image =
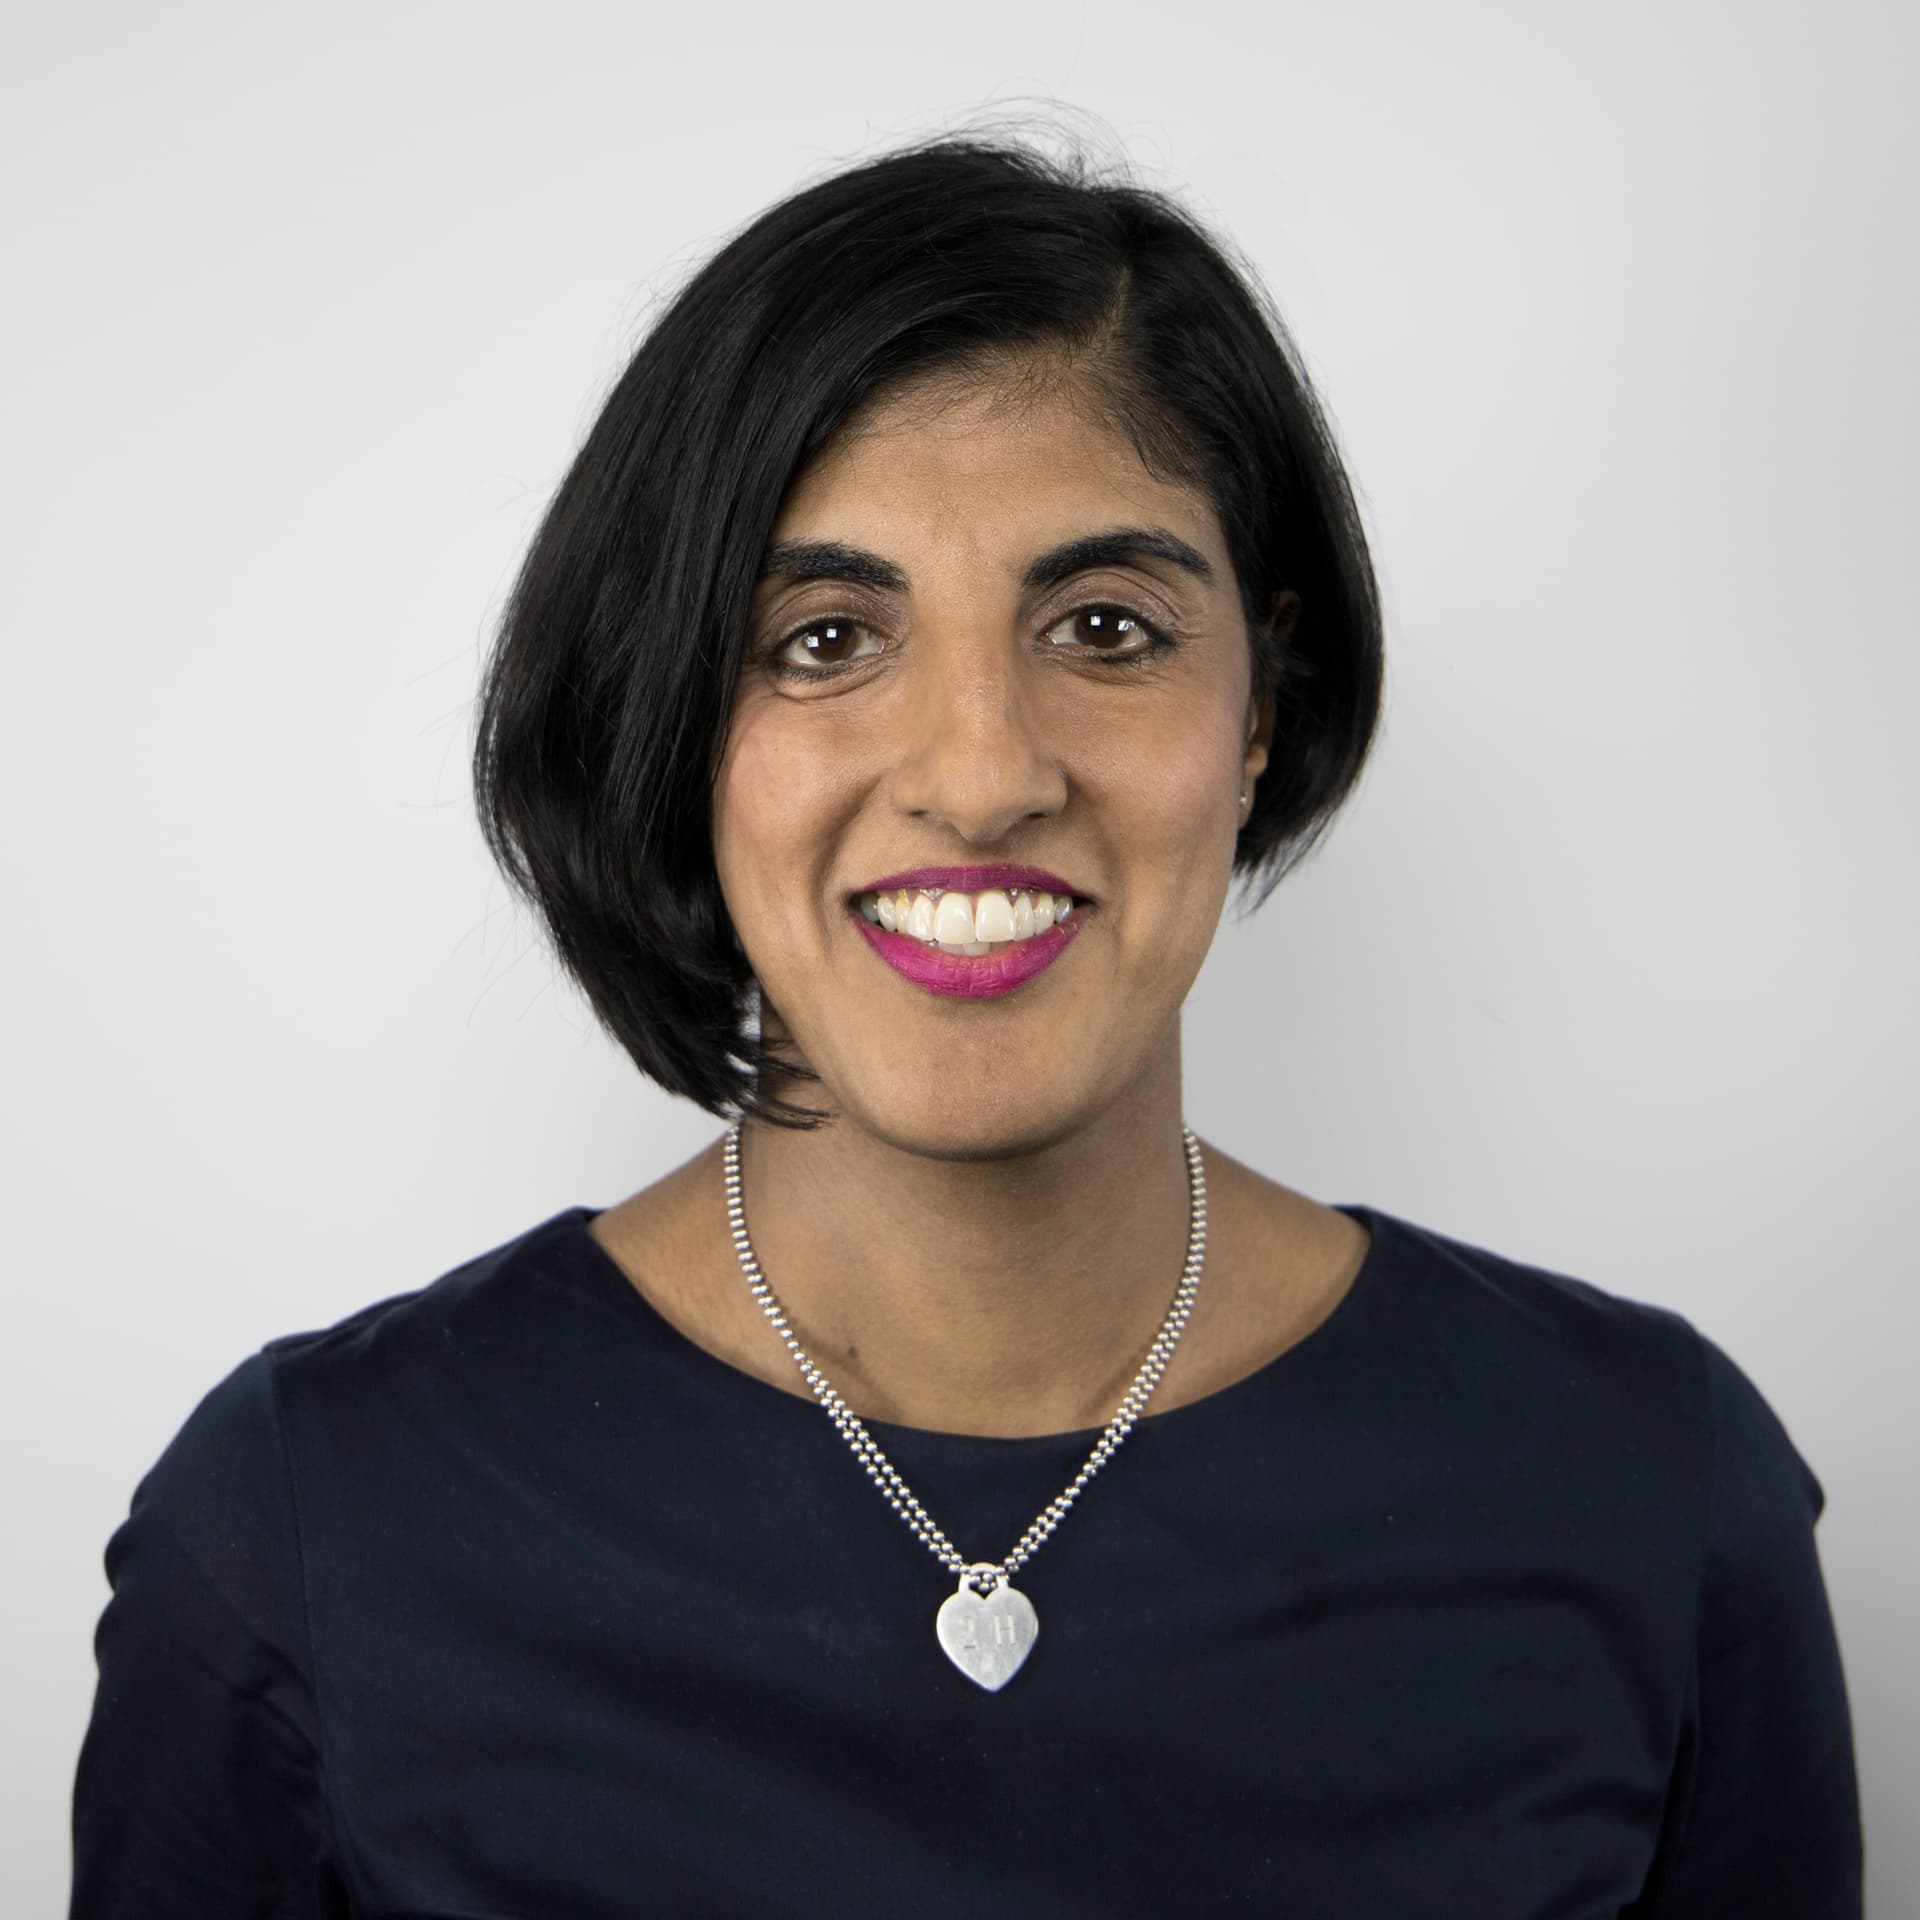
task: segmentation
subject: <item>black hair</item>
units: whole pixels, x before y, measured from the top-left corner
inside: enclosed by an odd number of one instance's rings
[[[1254,273],[1173,199],[1071,154],[1062,160],[1015,138],[948,135],[898,148],[801,188],[748,223],[687,280],[631,356],[548,507],[512,588],[481,683],[472,775],[483,836],[511,886],[532,905],[597,1017],[646,1075],[711,1112],[809,1125],[808,1114],[771,1090],[755,980],[726,913],[712,857],[710,812],[760,560],[791,478],[855,412],[919,375],[987,373],[1023,356],[1058,359],[1152,470],[1196,485],[1217,510],[1248,621],[1255,695],[1274,701],[1272,748],[1234,858],[1251,906],[1312,848],[1357,781],[1378,723],[1383,669],[1378,592],[1355,502],[1331,433],[1289,335]],[[1300,602],[1276,619],[1275,596],[1291,588]]]

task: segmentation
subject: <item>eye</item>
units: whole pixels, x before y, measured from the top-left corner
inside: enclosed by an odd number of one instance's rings
[[[1130,658],[1159,652],[1171,644],[1170,637],[1155,623],[1124,606],[1108,603],[1089,603],[1075,609],[1048,630],[1048,639],[1055,648],[1080,650],[1097,657]]]
[[[769,661],[777,670],[803,676],[843,666],[883,651],[876,637],[861,621],[839,616],[828,616],[811,622],[781,638],[769,652]]]

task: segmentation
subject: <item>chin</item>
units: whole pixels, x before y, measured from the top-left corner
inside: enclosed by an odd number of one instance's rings
[[[994,1070],[1001,1083],[989,1089],[968,1087],[965,1076],[943,1076],[931,1084],[899,1077],[884,1084],[850,1084],[828,1101],[835,1114],[899,1151],[939,1160],[976,1161],[1016,1158],[1040,1151],[1075,1133],[1099,1109],[1092,1090],[1055,1086],[1041,1091],[1030,1083],[1010,1088],[1004,1084],[1005,1068]],[[827,1090],[823,1084],[812,1089],[816,1097]]]

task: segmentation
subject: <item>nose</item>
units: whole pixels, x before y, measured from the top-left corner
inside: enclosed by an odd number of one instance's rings
[[[893,800],[903,811],[940,822],[969,844],[987,845],[1007,839],[1023,822],[1056,814],[1066,805],[1067,781],[1044,735],[1040,705],[1017,656],[1017,644],[1004,630],[975,629],[938,635],[925,631],[913,681],[909,726],[890,783]]]

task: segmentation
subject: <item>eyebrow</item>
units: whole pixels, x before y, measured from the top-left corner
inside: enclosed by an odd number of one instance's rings
[[[1203,553],[1165,529],[1157,527],[1116,527],[1066,541],[1034,557],[1020,575],[1023,591],[1043,591],[1085,570],[1153,557],[1182,569],[1203,583],[1212,583],[1216,571]],[[845,580],[895,594],[910,592],[909,576],[893,562],[847,543],[823,539],[801,539],[776,542],[763,557],[758,578],[802,582],[819,579]]]

